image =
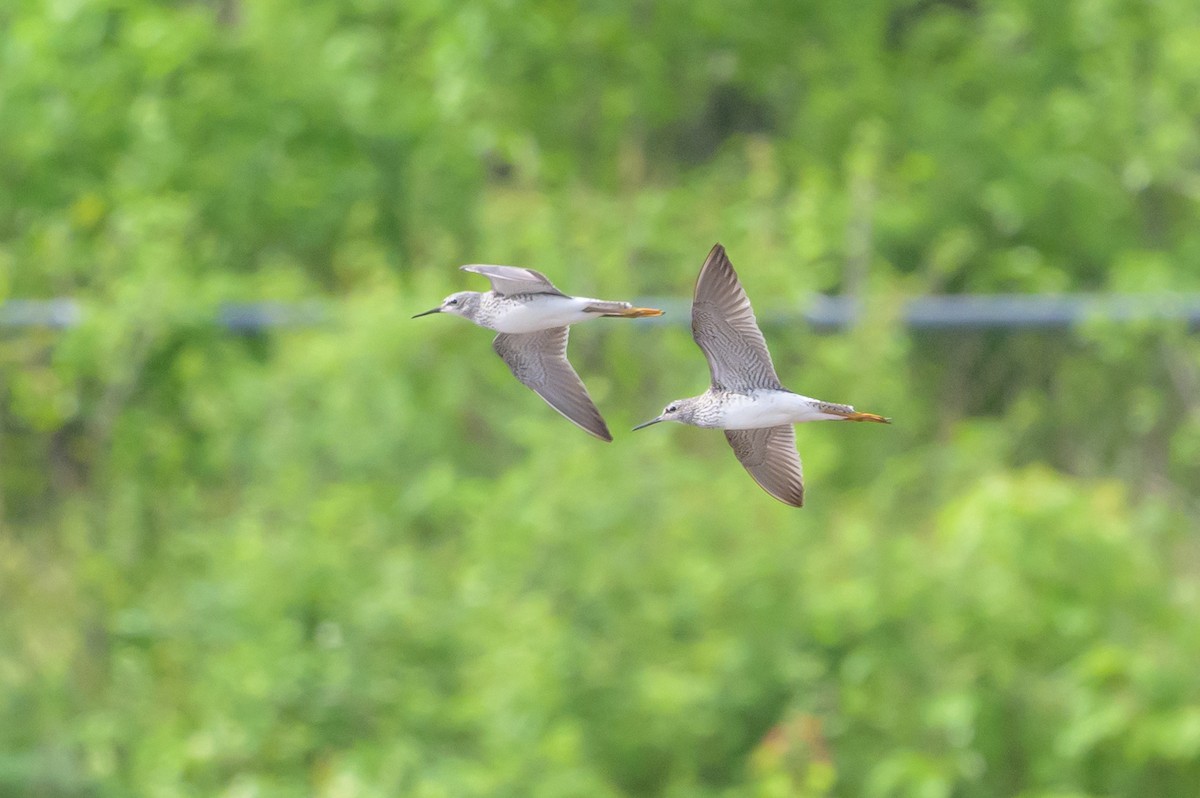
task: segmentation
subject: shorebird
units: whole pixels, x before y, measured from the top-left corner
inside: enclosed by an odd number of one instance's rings
[[[481,274],[490,281],[493,290],[486,292],[463,291],[451,294],[436,308],[417,314],[413,318],[436,313],[448,313],[460,316],[482,327],[498,331],[492,346],[519,381],[534,391],[554,409],[585,431],[605,441],[611,441],[612,437],[602,417],[566,356],[569,325],[599,317],[639,318],[663,315],[659,309],[634,307],[631,303],[570,296],[561,292],[541,273],[531,269],[506,266],[473,264],[459,267],[465,271]]]
[[[810,398],[785,389],[778,378],[749,301],[721,244],[713,246],[697,278],[692,309],[692,336],[707,358],[711,374],[711,387],[702,395],[670,402],[659,416],[634,428],[639,429],[668,420],[700,427],[722,429],[738,460],[765,491],[782,502],[797,507],[803,506],[803,483],[801,463],[796,447],[793,424],[819,420],[891,422],[882,416],[854,411],[853,407]]]

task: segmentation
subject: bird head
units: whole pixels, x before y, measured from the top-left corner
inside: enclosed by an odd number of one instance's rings
[[[695,418],[696,398],[688,398],[675,400],[667,405],[659,416],[633,428],[635,431],[665,421],[674,421],[682,423],[689,423]]]
[[[445,298],[438,307],[415,315],[411,318],[415,318],[436,313],[449,313],[469,318],[479,303],[480,294],[478,292],[465,291],[452,294]]]

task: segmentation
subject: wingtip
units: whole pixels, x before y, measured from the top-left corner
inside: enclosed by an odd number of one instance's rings
[[[804,487],[801,485],[798,490],[783,494],[778,493],[768,490],[764,486],[764,489],[770,496],[791,507],[802,508],[804,505]]]
[[[735,270],[724,246],[717,242],[712,248],[706,257],[705,261],[701,268],[700,275],[703,275],[710,267],[719,269],[727,272],[736,280],[737,279]]]
[[[801,508],[804,506],[804,497],[803,490],[797,495],[784,495],[775,492],[765,487],[755,479],[756,483],[762,488],[765,493],[780,502],[790,507]]]
[[[458,267],[461,271],[488,276],[488,270],[493,270],[499,268],[506,268],[496,264],[476,263],[462,264]]]

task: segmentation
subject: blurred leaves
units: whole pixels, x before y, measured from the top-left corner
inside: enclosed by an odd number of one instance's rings
[[[22,0],[0,8],[0,298],[71,295],[87,310],[80,327],[0,338],[0,794],[434,796],[1186,796],[1200,783],[1200,550],[1197,546],[1200,352],[1189,332],[1158,322],[1089,325],[1074,335],[903,335],[895,322],[904,297],[925,292],[1196,291],[1200,11],[1186,0],[938,2],[772,3],[355,2],[336,4]],[[453,269],[460,262],[518,263],[545,271],[568,292],[618,299],[686,296],[708,246],[725,243],[756,305],[783,382],[806,394],[889,414],[896,424],[801,426],[809,506],[797,512],[763,496],[712,431],[663,427],[620,433],[708,380],[687,328],[604,321],[572,333],[572,357],[619,439],[607,447],[576,431],[511,378],[482,331],[452,319],[407,317],[478,281]],[[337,310],[315,328],[234,338],[207,323],[224,301],[320,297]],[[857,329],[827,338],[779,321],[816,292],[859,292],[867,312]]]

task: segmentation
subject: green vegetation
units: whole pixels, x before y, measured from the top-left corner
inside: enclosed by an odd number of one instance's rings
[[[652,2],[12,0],[0,6],[0,299],[74,296],[87,315],[69,331],[5,331],[0,338],[0,796],[533,796],[1047,798],[1195,796],[1200,777],[1200,342],[1172,325],[1090,326],[1073,334],[907,334],[895,321],[903,298],[929,292],[1200,291],[1200,7],[1192,0],[935,0]],[[793,511],[760,492],[716,433],[672,426],[626,431],[708,379],[687,328],[605,320],[576,329],[571,354],[618,439],[607,446],[573,428],[510,377],[481,330],[455,319],[407,317],[480,280],[454,270],[466,261],[538,267],[568,291],[614,298],[686,296],[707,249],[718,239],[726,245],[761,315],[802,307],[814,292],[860,292],[869,312],[856,330],[822,337],[796,323],[765,328],[785,385],[896,418],[895,425],[809,425],[798,429],[811,506]],[[236,337],[209,322],[224,300],[316,300],[333,308],[323,326]]]

